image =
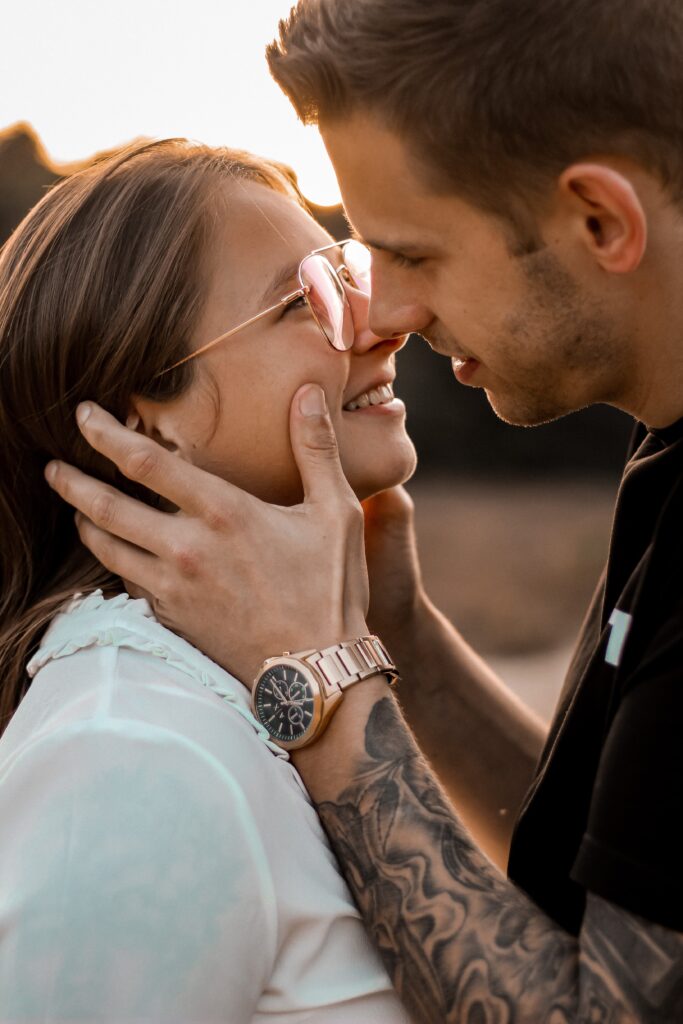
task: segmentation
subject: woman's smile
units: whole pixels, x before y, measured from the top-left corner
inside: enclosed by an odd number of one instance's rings
[[[390,403],[394,399],[393,386],[393,381],[389,381],[385,383],[380,383],[367,388],[350,401],[346,403],[343,407],[345,411],[352,411],[378,405]]]

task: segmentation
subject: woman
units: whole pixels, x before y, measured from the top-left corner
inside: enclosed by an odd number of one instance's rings
[[[174,452],[271,502],[291,504],[301,500],[301,485],[288,441],[288,410],[293,393],[307,380],[325,387],[346,474],[360,499],[408,478],[416,462],[400,402],[393,398],[394,357],[404,339],[379,339],[368,329],[365,253],[337,247],[305,211],[294,185],[281,168],[243,153],[200,147],[176,140],[134,147],[76,174],[52,190],[18,228],[0,258],[0,707],[4,733],[0,742],[0,1021],[244,1021],[399,1022],[407,1020],[362,925],[299,778],[283,751],[273,745],[250,713],[248,688],[154,619],[147,601],[102,569],[80,545],[71,514],[43,481],[46,461],[62,458],[131,489],[82,442],[73,417],[77,403],[88,396]],[[299,268],[307,254],[324,247],[325,251]],[[294,585],[306,586],[306,566]]]

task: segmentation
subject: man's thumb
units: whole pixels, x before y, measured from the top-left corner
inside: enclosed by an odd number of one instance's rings
[[[325,392],[319,385],[309,384],[300,389],[295,395],[291,406],[290,431],[293,452],[302,480],[306,501],[331,500],[342,490],[347,490],[349,486],[342,471],[336,437],[327,407]]]

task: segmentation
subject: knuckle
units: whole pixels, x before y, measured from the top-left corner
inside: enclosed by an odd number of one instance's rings
[[[193,578],[198,574],[200,566],[200,560],[199,555],[195,548],[186,542],[175,546],[172,552],[172,560],[181,576],[185,578]]]
[[[91,502],[89,519],[96,524],[105,529],[110,528],[116,519],[116,502],[112,495],[105,493],[97,493]]]
[[[131,479],[142,482],[150,478],[158,468],[158,458],[155,452],[151,449],[147,447],[140,447],[136,446],[129,451],[121,468],[123,473]]]
[[[325,418],[321,418],[321,422],[317,425],[315,430],[310,431],[305,440],[306,447],[320,458],[325,459],[336,460],[338,456],[336,436],[329,421]]]
[[[229,518],[225,510],[222,508],[212,505],[205,508],[203,515],[203,519],[207,527],[214,532],[224,532],[229,524]]]

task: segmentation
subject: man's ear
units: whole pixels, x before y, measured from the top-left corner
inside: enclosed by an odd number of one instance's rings
[[[561,201],[568,207],[572,216],[580,218],[582,240],[599,265],[610,273],[624,274],[635,271],[642,261],[647,245],[647,218],[639,196],[630,180],[613,168],[597,163],[579,163],[570,166],[563,172],[558,181]]]
[[[141,396],[133,395],[130,399],[126,425],[130,429],[149,437],[169,451],[182,455],[182,440],[177,434],[175,419],[167,403],[161,403]]]

